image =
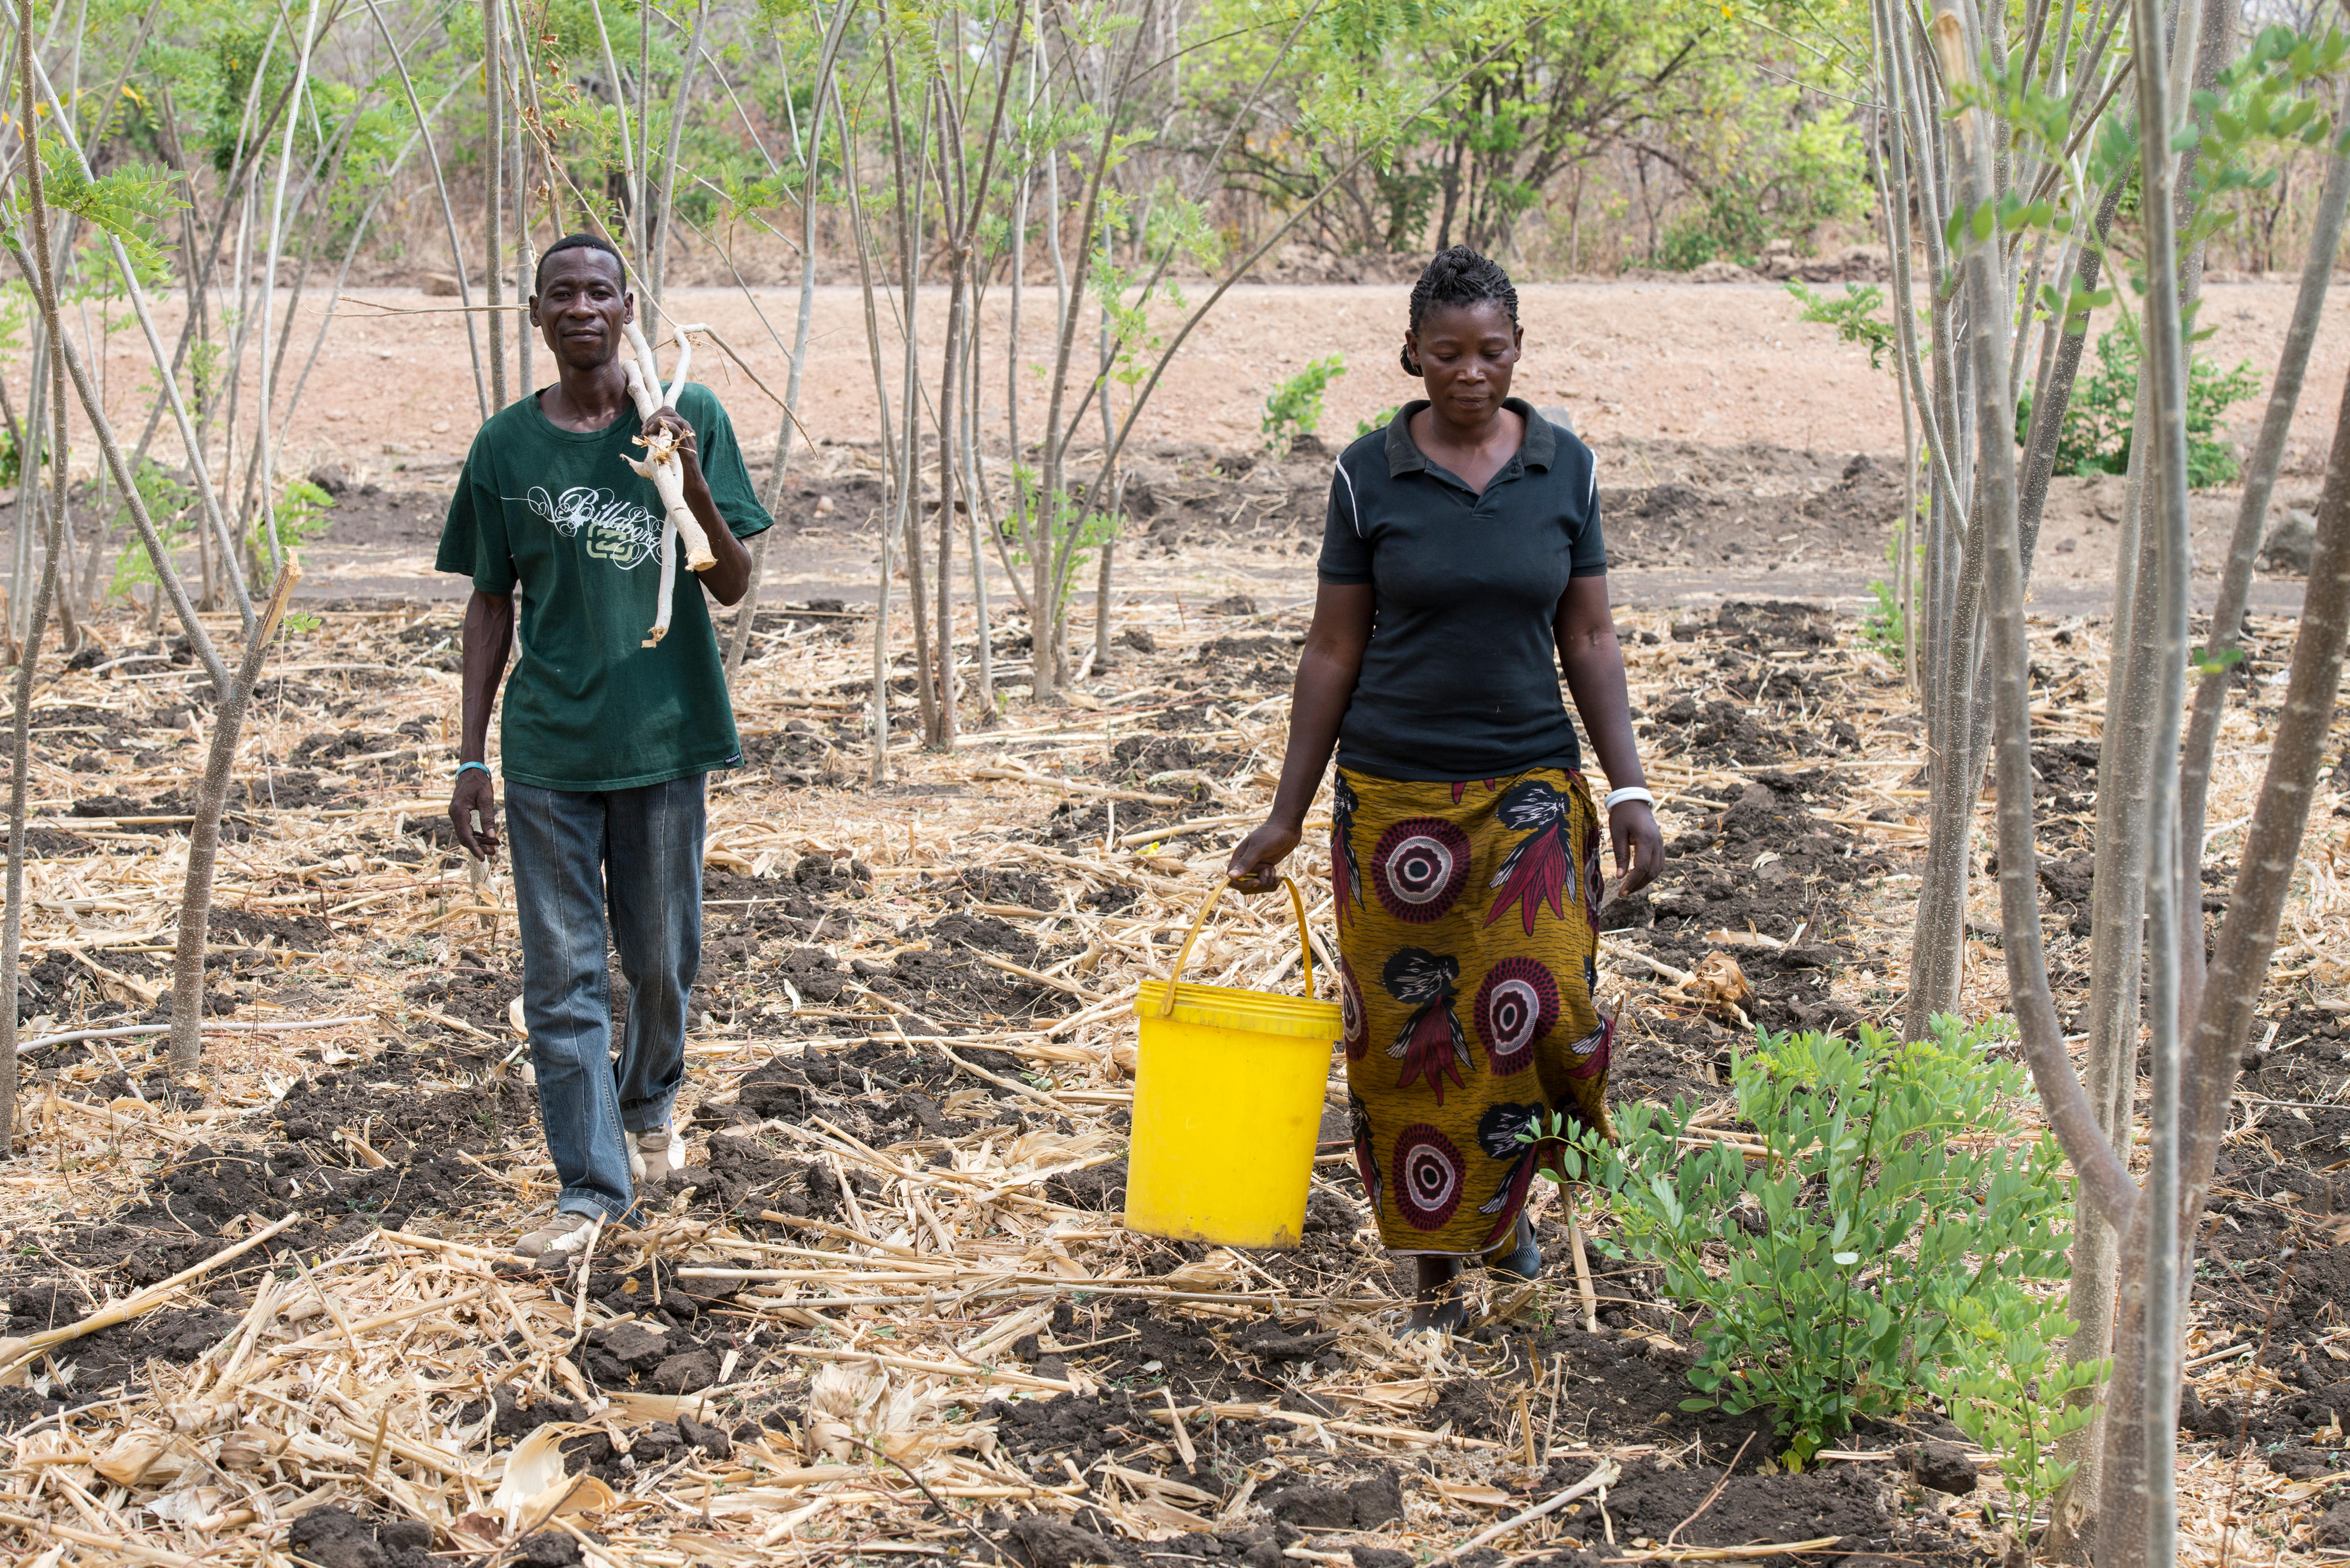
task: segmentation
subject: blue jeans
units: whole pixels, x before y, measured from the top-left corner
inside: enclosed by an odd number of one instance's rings
[[[557,1210],[625,1220],[635,1199],[624,1134],[664,1127],[681,1082],[687,1000],[698,970],[701,946],[701,877],[706,822],[703,774],[659,784],[608,792],[560,792],[511,782],[506,788],[506,825],[524,961],[523,998],[543,1126],[561,1189]],[[607,917],[629,990],[621,1053],[612,1061],[610,994],[606,940]]]

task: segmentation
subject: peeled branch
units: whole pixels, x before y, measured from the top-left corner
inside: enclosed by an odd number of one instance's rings
[[[645,459],[627,459],[638,475],[653,480],[664,509],[659,597],[656,620],[642,646],[654,647],[664,638],[671,623],[675,580],[676,545],[681,536],[686,547],[688,567],[698,574],[716,564],[707,535],[684,500],[682,464],[671,433],[659,431],[635,438],[648,451]],[[629,352],[622,360],[623,374],[640,419],[649,421],[665,404],[671,406],[688,379],[692,347],[690,334],[709,329],[702,325],[676,327],[680,348],[673,379],[664,393],[654,352],[634,321],[623,324]]]

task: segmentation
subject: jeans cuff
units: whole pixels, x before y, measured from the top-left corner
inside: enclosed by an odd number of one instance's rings
[[[611,1200],[595,1192],[585,1190],[567,1190],[558,1198],[556,1213],[577,1213],[608,1222],[625,1222],[635,1207],[633,1200],[615,1206]]]
[[[675,1098],[673,1095],[665,1100],[621,1106],[619,1113],[624,1130],[630,1134],[640,1134],[666,1129],[674,1131],[673,1121]],[[646,1125],[632,1125],[640,1121]]]

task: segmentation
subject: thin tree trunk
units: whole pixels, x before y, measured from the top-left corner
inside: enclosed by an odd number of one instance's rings
[[[961,488],[966,499],[965,516],[977,628],[976,669],[982,712],[991,723],[996,711],[992,642],[992,618],[986,561],[981,546],[981,516],[983,507],[980,465],[980,335],[976,315],[983,300],[975,305],[967,353],[967,392],[962,444]]]
[[[966,325],[968,275],[968,239],[958,234],[954,245],[937,416],[939,428],[937,541],[938,589],[936,648],[939,717],[934,743],[951,747],[958,732],[957,694],[954,679],[951,557],[953,548],[958,483],[958,400]],[[983,643],[987,630],[983,621],[978,629]]]
[[[666,265],[671,234],[677,176],[683,131],[708,21],[708,0],[696,0],[694,23],[686,57],[681,65],[676,101],[664,155],[658,222],[658,236],[651,252],[652,311],[659,312],[659,301],[665,298]]]
[[[1040,702],[1055,701],[1061,680],[1055,647],[1063,607],[1055,576],[1055,556],[1061,521],[1060,475],[1057,451],[1062,400],[1066,393],[1066,370],[1059,369],[1052,384],[1037,470],[1030,603],[1032,633],[1032,699]],[[1046,206],[1045,233],[1055,290],[1055,346],[1058,356],[1068,331],[1067,319],[1074,307],[1061,234],[1062,216],[1057,147],[1046,150]],[[1045,109],[1050,113],[1049,93]]]
[[[515,303],[525,306],[535,293],[535,256],[530,238],[528,117],[523,97],[524,84],[535,84],[525,18],[518,0],[514,0],[513,29],[509,36],[514,54],[507,71],[515,132],[510,150],[513,158],[515,282]],[[517,379],[513,393],[517,400],[535,392],[535,335],[525,315],[516,317]]]
[[[936,745],[939,735],[939,703],[931,681],[929,611],[920,519],[920,450],[921,444],[918,344],[918,295],[921,254],[916,180],[927,161],[928,118],[920,119],[921,138],[910,168],[906,155],[895,54],[884,38],[884,57],[897,206],[900,276],[900,321],[904,356],[900,390],[903,400],[895,528],[902,535],[915,647],[916,689],[925,743]]]
[[[2099,1557],[2108,1564],[2140,1560],[2168,1565],[2177,1552],[2176,1444],[2180,1353],[2179,1194],[2181,1037],[2178,1012],[2178,933],[2188,890],[2180,886],[2178,756],[2188,639],[2189,551],[2186,460],[2186,361],[2180,316],[2172,103],[2187,84],[2191,65],[2171,82],[2156,0],[2132,0],[2131,13],[2142,157],[2140,172],[2147,284],[2141,362],[2152,385],[2153,529],[2158,566],[2157,623],[2147,645],[2155,653],[2154,716],[2146,845],[2148,1055],[2151,1070],[2144,1263],[2142,1380],[2116,1389],[2107,1408],[2124,1417],[2106,1446]],[[2178,27],[2177,54],[2192,58],[2193,31]],[[2124,1438],[2131,1413],[2139,1423],[2135,1441]]]
[[[142,498],[131,482],[128,465],[87,371],[69,338],[58,335],[51,325],[48,340],[64,353],[64,369],[69,373],[85,413],[105,453],[108,465],[157,574],[160,593],[172,607],[197,661],[204,668],[216,694],[226,692],[228,674],[174,568],[168,547],[157,531]],[[45,304],[44,319],[55,323],[54,295],[44,295],[41,277],[20,249],[13,257]],[[62,454],[52,461],[62,467]]]
[[[501,0],[482,0],[485,130],[484,143],[485,254],[484,287],[489,345],[491,412],[503,410],[509,401],[504,349],[504,326],[503,318],[504,135],[501,83]]]
[[[2183,1193],[2181,1231],[2190,1248],[2210,1189],[2241,1057],[2272,960],[2282,909],[2295,877],[2342,678],[2345,640],[2350,640],[2350,385],[2345,388],[2318,507],[2314,549],[2285,695],[2226,917],[2217,940],[2188,1063],[2188,1132],[2181,1156]]]
[[[941,142],[941,193],[951,215],[950,298],[939,402],[940,462],[938,657],[941,711],[938,743],[951,747],[958,734],[959,714],[953,667],[951,559],[956,506],[976,524],[977,499],[963,489],[963,435],[957,400],[967,375],[964,357],[972,337],[972,256],[1003,130],[1024,12],[1016,11],[1007,55],[996,76],[997,89],[983,158],[973,183],[958,191],[949,177],[963,169],[962,147],[956,119],[943,89],[937,99]],[[984,563],[977,556],[974,535],[972,561],[978,659],[984,670],[990,636],[983,582]]]
[[[11,647],[27,640],[30,601],[23,588],[34,577],[34,539],[36,524],[40,467],[48,442],[47,358],[50,351],[46,319],[36,318],[32,324],[31,373],[28,386],[26,442],[19,448],[16,531],[13,542],[9,581],[12,593],[7,607],[7,627]]]
[[[2336,156],[2328,162],[2325,181],[2313,221],[2312,241],[2261,431],[2246,467],[2239,510],[2217,596],[2206,652],[2207,669],[2240,645],[2241,623],[2273,488],[2319,326],[2350,191],[2350,159]],[[2224,665],[2198,682],[2182,772],[2181,821],[2196,862],[2199,864],[2208,813],[2208,789],[2230,671]]]
[[[596,24],[607,77],[620,130],[623,190],[629,193],[629,209],[619,243],[620,249],[635,251],[634,270],[640,284],[646,279],[643,265],[644,252],[639,234],[642,223],[642,202],[636,198],[639,184],[636,148],[645,128],[639,125],[632,136],[629,104],[598,0],[589,0],[591,14]]]
[[[899,492],[899,472],[893,449],[890,407],[879,324],[870,232],[859,193],[855,130],[842,108],[837,82],[825,85],[842,129],[840,139],[846,172],[844,189],[850,208],[851,234],[857,254],[870,368],[875,380],[882,468],[891,492]],[[897,494],[888,496],[879,529],[880,545],[872,659],[871,784],[878,787],[889,779],[889,636],[897,524]]]
[[[57,594],[62,542],[61,531],[53,521],[39,586],[30,603],[29,630],[21,644],[14,684],[5,900],[0,914],[0,1159],[13,1159],[18,1063],[17,1059],[26,818],[28,804],[29,738],[34,678],[49,607]],[[27,12],[31,0],[19,0]]]
[[[819,187],[825,112],[845,26],[855,7],[846,0],[837,0],[825,36],[813,88],[814,101],[804,161],[805,178],[800,199],[802,211],[801,272],[793,347],[785,397],[785,413],[779,423],[774,462],[768,479],[764,504],[771,517],[779,507],[796,429],[796,416],[812,327],[813,298],[816,286],[816,202]],[[768,529],[753,543],[751,580],[732,628],[726,673],[731,683],[740,671],[754,626],[761,592],[765,555],[774,529]]]
[[[2142,389],[2134,411],[2131,477],[2126,493],[2110,629],[2111,651],[2095,789],[2090,949],[2091,990],[2085,1023],[2088,1096],[2111,1149],[2126,1163],[2132,1144],[2145,898],[2143,847],[2151,740],[2151,653],[2140,640],[2153,615],[2153,569],[2144,536],[2141,470],[2149,441],[2147,405]],[[2085,1196],[2076,1200],[2067,1313],[2076,1326],[2064,1351],[2069,1364],[2101,1360],[2113,1352],[2120,1306],[2121,1236]],[[2064,1450],[2079,1468],[2052,1502],[2047,1549],[2070,1561],[2092,1536],[2100,1508],[2105,1425],[2099,1420],[2067,1438]]]
[[[446,179],[429,130],[429,123],[401,55],[388,28],[378,0],[364,0],[385,42],[424,144],[443,217],[466,329],[481,418],[485,423],[493,411],[488,386],[484,380],[480,341],[474,327],[470,287]]]
[[[642,146],[634,196],[639,249],[636,275],[649,286],[654,276],[652,224],[654,220],[650,164],[650,22],[653,7],[639,1],[639,57],[637,84],[638,110],[637,117]],[[648,316],[645,327],[650,336],[654,330],[656,318]]]
[[[235,677],[217,706],[205,769],[197,790],[174,952],[171,1051],[172,1072],[182,1076],[196,1071],[201,1061],[205,948],[220,829],[249,701],[293,588],[302,573],[298,563],[289,558],[284,565],[254,637],[247,640]]]

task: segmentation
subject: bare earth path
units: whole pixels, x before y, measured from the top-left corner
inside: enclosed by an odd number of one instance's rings
[[[1897,475],[1902,430],[1890,380],[1773,286],[1533,285],[1521,291],[1528,346],[1517,389],[1537,405],[1564,407],[1601,458],[1618,600],[1663,605],[1752,594],[1850,601],[1884,572],[1884,545],[1898,512],[1898,483],[1862,507],[1836,503],[1847,462],[1864,452]],[[1330,389],[1321,431],[1333,447],[1417,389],[1394,360],[1408,296],[1398,286],[1238,287],[1186,341],[1145,412],[1130,452],[1156,475],[1229,493],[1203,509],[1219,516],[1274,483],[1291,491],[1277,550],[1254,535],[1232,548],[1232,528],[1189,528],[1182,549],[1127,551],[1120,595],[1311,594],[1312,561],[1294,545],[1319,529],[1311,463],[1235,482],[1209,467],[1213,455],[1257,450],[1265,394],[1313,359],[1337,353],[1348,369]],[[463,315],[415,291],[363,290],[343,302],[286,431],[289,472],[335,464],[363,490],[309,557],[308,595],[450,595],[458,586],[430,573],[440,511],[479,417]],[[770,579],[785,594],[870,598],[876,561],[870,506],[838,493],[829,515],[813,513],[818,492],[874,465],[875,396],[857,289],[820,289],[801,421],[817,445],[795,456],[795,475],[817,482],[786,490]],[[2120,497],[2118,481],[2060,483],[2034,591],[2043,610],[2086,614],[2105,607]],[[793,294],[702,287],[673,295],[674,318],[712,325],[769,389],[784,387]],[[2336,290],[2316,347],[2278,504],[2309,504],[2350,354],[2350,303]],[[2272,365],[2293,299],[2289,285],[2214,285],[2207,351],[2220,365]],[[772,400],[721,355],[705,350],[695,368],[726,400],[761,478],[781,417]],[[1046,411],[1049,290],[1030,290],[1023,309],[1022,437],[1033,442]],[[129,433],[144,424],[151,378],[136,332],[117,325],[106,358],[112,418]],[[2232,495],[2198,497],[2198,554],[2209,573],[2231,523]],[[988,438],[1001,443],[1005,365],[1000,357],[983,369]],[[1693,490],[1707,503],[1700,549],[1670,526]],[[308,350],[322,297],[296,316],[288,374]],[[2262,582],[2254,603],[2276,610],[2298,607],[2298,584]],[[926,341],[936,342],[944,300],[935,289],[921,299]],[[2232,433],[2248,441],[2262,408],[2258,399],[2235,409]],[[1008,299],[1000,289],[984,305],[999,353]],[[169,462],[178,446],[167,427],[153,449]],[[1080,421],[1079,440],[1099,439],[1097,411]],[[178,308],[167,304],[160,325],[172,333]],[[899,341],[884,318],[885,353]]]

